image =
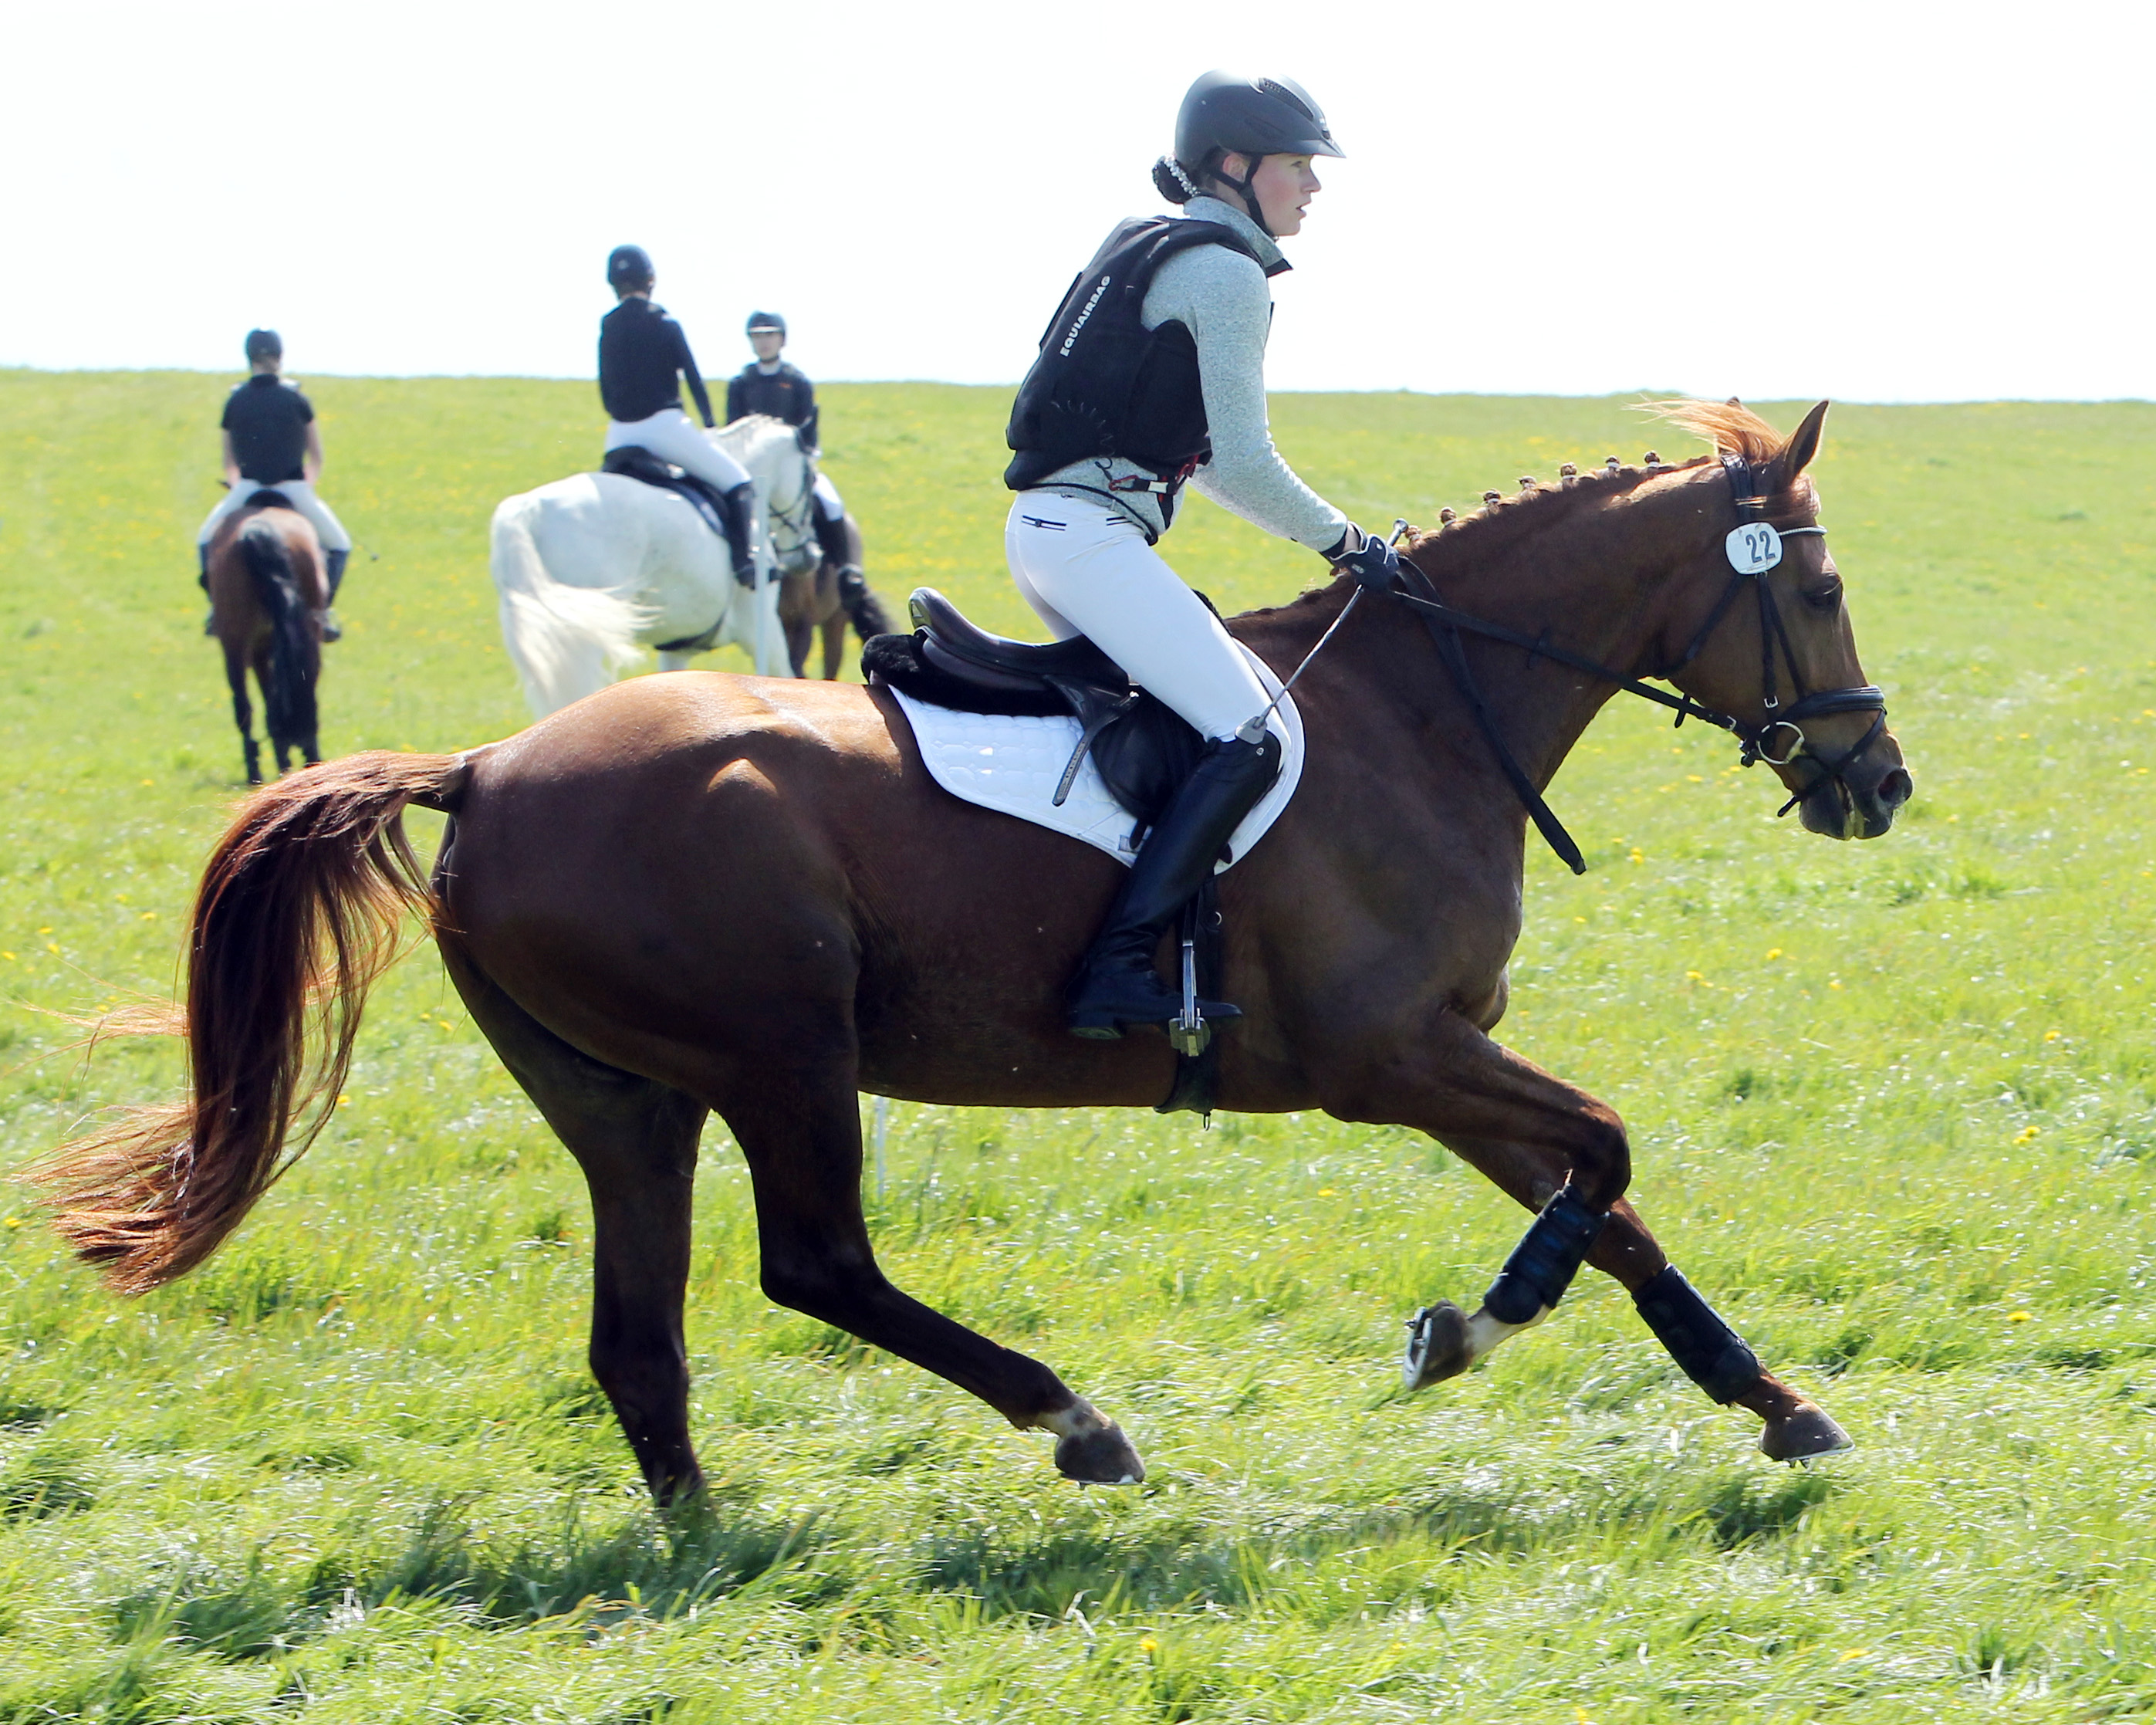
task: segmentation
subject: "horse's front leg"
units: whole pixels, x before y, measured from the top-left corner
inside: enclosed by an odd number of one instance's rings
[[[1620,1119],[1604,1104],[1499,1045],[1457,1013],[1445,1012],[1422,1045],[1431,1060],[1419,1083],[1389,1071],[1401,1109],[1387,1118],[1429,1132],[1537,1217],[1471,1317],[1445,1301],[1426,1308],[1412,1321],[1404,1374],[1412,1389],[1463,1373],[1512,1334],[1548,1316],[1583,1260],[1613,1276],[1632,1294],[1636,1309],[1682,1370],[1718,1404],[1744,1405],[1764,1421],[1760,1449],[1775,1460],[1798,1461],[1850,1447],[1848,1436],[1821,1409],[1766,1372],[1750,1348],[1690,1286],[1620,1193],[1629,1180],[1629,1146]]]

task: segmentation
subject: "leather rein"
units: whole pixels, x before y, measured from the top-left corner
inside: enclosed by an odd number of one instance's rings
[[[1405,557],[1399,562],[1401,583],[1390,593],[1418,613],[1508,780],[1545,841],[1575,875],[1587,871],[1582,853],[1512,751],[1469,664],[1462,636],[1471,634],[1527,649],[1530,668],[1537,657],[1566,665],[1676,712],[1676,727],[1691,717],[1728,732],[1740,741],[1740,764],[1788,767],[1802,757],[1816,764],[1818,773],[1777,811],[1783,817],[1825,783],[1847,787],[1845,775],[1884,732],[1886,701],[1876,685],[1807,691],[1768,577],[1780,559],[1752,572],[1738,567],[1732,555],[1732,576],[1720,598],[1677,660],[1650,675],[1666,680],[1695,660],[1749,583],[1754,590],[1760,627],[1763,701],[1768,717],[1757,726],[1704,706],[1681,691],[1671,692],[1548,642],[1546,631],[1532,636],[1445,604],[1426,573]],[[1856,744],[1830,760],[1813,750],[1799,721],[1830,715],[1867,710],[1877,716]],[[1765,521],[1766,500],[1752,463],[1745,456],[1724,453],[1720,457],[1742,525]],[[1794,700],[1784,707],[1779,698],[1777,647],[1788,666]],[[1779,529],[1779,537],[1825,535],[1824,527],[1811,526]]]

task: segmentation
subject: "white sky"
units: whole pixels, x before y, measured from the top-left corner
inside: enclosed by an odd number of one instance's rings
[[[826,0],[305,3],[282,6],[0,0],[7,98],[0,110],[0,364],[234,369],[250,323],[280,328],[293,372],[590,374],[605,252],[624,239],[645,244],[707,372],[723,377],[747,357],[740,325],[753,306],[788,316],[793,357],[816,378],[1015,379],[1063,289],[1115,218],[1162,208],[1146,180],[1188,80],[1214,63],[1295,75],[1322,100],[1345,148],[1279,281],[1272,388],[1587,393],[1636,388],[1878,400],[2156,397],[2156,339],[2149,327],[2156,7],[1794,2],[1787,6],[1309,3],[854,5]]]

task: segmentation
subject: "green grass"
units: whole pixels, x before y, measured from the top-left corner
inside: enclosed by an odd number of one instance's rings
[[[1707,1405],[1599,1278],[1471,1378],[1406,1401],[1391,1394],[1399,1321],[1424,1300],[1478,1293],[1521,1224],[1491,1188],[1409,1133],[1286,1118],[896,1108],[876,1235],[901,1283],[1056,1368],[1127,1425],[1154,1470],[1142,1490],[1080,1491],[969,1398],[760,1298],[745,1176],[716,1127],[707,1142],[690,1328],[711,1512],[674,1526],[654,1517],[582,1359],[589,1223],[572,1167],[494,1061],[424,950],[379,990],[334,1128],[203,1273],[132,1305],[104,1296],[19,1203],[0,1195],[0,1725],[33,1721],[2098,1721],[2155,1712],[2156,1069],[2148,958],[2156,905],[2156,408],[2007,405],[1836,410],[1817,474],[1870,674],[1887,689],[1919,794],[1889,839],[1838,846],[1771,820],[1774,789],[1713,734],[1612,708],[1553,793],[1595,867],[1578,881],[1534,851],[1508,1041],[1619,1106],[1635,1132],[1637,1203],[1695,1281],[1857,1437],[1856,1454],[1804,1473],[1764,1463],[1748,1417]],[[89,1111],[170,1086],[169,1051],[116,1046],[85,1064],[61,1014],[168,993],[189,890],[233,800],[239,754],[191,573],[225,378],[0,372],[0,1160],[49,1149]],[[522,716],[495,634],[483,529],[497,498],[594,459],[599,415],[588,385],[329,379],[312,386],[332,459],[324,489],[360,541],[323,691],[325,746],[453,749],[513,730]],[[869,529],[871,576],[888,597],[932,581],[997,626],[1026,625],[1000,572],[1002,393],[929,386],[830,387],[831,470]],[[1281,445],[1322,490],[1374,523],[1671,438],[1609,402],[1368,397],[1281,398]],[[1173,555],[1224,608],[1281,599],[1313,576],[1312,560],[1194,502]]]

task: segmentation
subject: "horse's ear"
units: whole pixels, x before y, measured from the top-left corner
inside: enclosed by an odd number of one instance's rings
[[[1787,485],[1803,472],[1817,454],[1830,403],[1822,400],[1810,412],[1788,444],[1780,467],[1782,481]]]

